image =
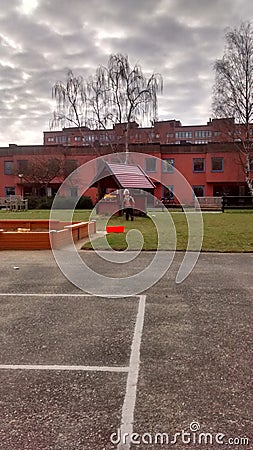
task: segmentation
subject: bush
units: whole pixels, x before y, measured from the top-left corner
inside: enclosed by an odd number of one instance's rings
[[[93,204],[92,199],[88,196],[82,196],[79,200],[76,207],[78,209],[91,209],[93,208]]]
[[[28,200],[28,208],[31,209],[51,209],[54,199],[53,197],[29,197]],[[76,199],[69,197],[71,198],[62,197],[58,196],[57,199],[55,206],[56,209],[71,209],[74,207]],[[93,203],[90,197],[86,196],[82,196],[79,200],[76,206],[76,209],[92,209],[93,207]]]
[[[52,204],[53,198],[49,198],[45,196],[30,196],[32,197],[28,197],[28,208],[31,209],[50,209]]]
[[[43,198],[43,200],[41,201],[36,209],[51,209],[51,208],[53,201],[53,197],[46,197],[48,198]]]

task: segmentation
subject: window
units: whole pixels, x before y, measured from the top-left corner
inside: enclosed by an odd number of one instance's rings
[[[6,186],[5,189],[5,196],[14,195],[16,194],[15,187],[13,186]]]
[[[81,141],[82,137],[81,139],[81,136],[76,136],[74,137],[74,141],[77,141],[75,142]]]
[[[224,158],[222,157],[212,157],[211,160],[211,171],[214,172],[223,172],[224,170]]]
[[[212,132],[210,131],[202,130],[198,130],[196,131],[195,132],[195,137],[198,138],[207,138],[212,136]]]
[[[173,143],[172,142],[174,138],[174,133],[168,133],[166,134],[167,142]]]
[[[205,159],[203,158],[193,158],[193,172],[204,172],[205,170]]]
[[[181,132],[176,132],[175,135],[176,138],[192,138],[192,131],[179,131]]]
[[[18,174],[27,174],[28,166],[28,160],[18,160],[17,162],[17,166]]]
[[[78,187],[70,187],[68,193],[69,193],[69,197],[74,198],[78,197]]]
[[[145,161],[145,168],[146,172],[156,172],[156,158],[152,158],[153,157],[149,158],[146,158]]]
[[[14,173],[14,162],[12,161],[4,161],[4,174],[6,175],[10,175]]]
[[[174,200],[174,186],[172,185],[164,186],[163,184],[162,189],[162,197],[166,200]]]
[[[196,197],[203,197],[204,195],[204,190],[205,190],[204,186],[193,186],[193,191]]]
[[[96,138],[96,136],[92,134],[93,135],[90,135],[86,136],[87,140],[91,142],[95,142]]]
[[[53,137],[48,137],[47,140],[49,142],[54,142],[55,140],[55,138]]]
[[[56,138],[55,138],[57,143],[62,143],[69,142],[70,140],[70,138],[64,135],[60,135],[62,136],[56,136]]]
[[[174,159],[172,158],[167,158],[162,160],[162,172],[165,173],[173,173],[174,171]]]

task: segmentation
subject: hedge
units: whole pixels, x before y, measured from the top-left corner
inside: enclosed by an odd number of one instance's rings
[[[29,197],[28,200],[28,205],[29,209],[51,209],[54,199],[53,197]],[[75,199],[74,198],[70,198],[60,197],[58,196],[55,204],[54,207],[58,209],[72,209],[75,203]],[[91,198],[87,196],[82,196],[78,201],[76,207],[76,209],[92,209],[93,207],[93,203]]]

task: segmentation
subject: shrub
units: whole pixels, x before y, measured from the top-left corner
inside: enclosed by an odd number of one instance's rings
[[[53,197],[32,197],[32,196],[28,198],[28,208],[31,209],[51,209],[54,199]],[[74,198],[62,197],[58,196],[56,204],[54,205],[56,209],[72,209],[74,206],[76,199]],[[90,197],[86,196],[82,196],[79,200],[76,206],[76,209],[92,209],[93,207],[93,203]]]
[[[28,197],[28,208],[31,209],[50,209],[53,199],[45,196],[30,196],[32,197]]]
[[[93,208],[93,204],[92,199],[88,196],[82,196],[79,200],[76,207],[78,209],[91,209]]]

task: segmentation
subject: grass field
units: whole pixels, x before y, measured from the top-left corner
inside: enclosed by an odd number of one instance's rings
[[[253,211],[228,211],[224,213],[203,213],[204,231],[204,236],[202,250],[205,251],[230,252],[253,252]],[[107,235],[108,242],[114,249],[119,250],[127,248],[126,237],[126,233],[132,229],[137,229],[142,233],[144,240],[143,250],[156,250],[157,246],[157,235],[155,227],[152,221],[149,217],[135,217],[134,222],[127,222],[124,217],[112,217],[107,224],[112,225],[125,225],[125,233],[115,233]],[[171,216],[175,225],[177,236],[177,250],[186,250],[188,236],[186,219],[184,214],[180,212],[172,212]],[[31,210],[24,212],[0,212],[0,220],[17,218],[41,219],[45,219],[49,218],[50,211],[46,210]],[[81,221],[89,220],[90,210],[76,210],[74,216],[74,220]],[[166,214],[161,212],[151,212],[151,214]],[[91,248],[90,243],[87,243],[84,248]],[[96,244],[99,246],[99,239]],[[62,217],[64,220],[64,211]],[[98,229],[100,224],[98,221]]]
[[[253,252],[253,213],[240,212],[228,212],[223,214],[207,213],[203,213],[204,232],[204,236],[202,248],[203,251],[232,252]],[[144,238],[143,250],[156,250],[157,246],[157,234],[153,223],[150,218],[136,217],[134,222],[127,222],[122,218],[116,217],[110,219],[108,224],[113,225],[123,224],[125,227],[125,233],[121,234],[118,233],[108,234],[107,239],[112,248],[119,250],[127,248],[125,237],[126,232],[134,228],[140,230]],[[187,245],[188,237],[188,233],[186,217],[183,213],[176,212],[171,214],[172,218],[174,222],[177,234],[177,241],[176,250],[185,250]],[[83,248],[91,248],[88,242]],[[173,248],[173,246],[168,245],[168,248]],[[159,212],[155,214],[165,214]]]
[[[0,211],[0,220],[9,219],[29,219],[34,220],[45,219],[49,219],[50,215],[50,210],[30,210],[26,211],[13,212],[5,211]],[[80,221],[84,221],[88,220],[91,212],[90,210],[76,210],[74,214],[74,220]],[[63,210],[63,211],[58,213],[61,214],[62,212],[62,219],[64,220],[65,211]]]

